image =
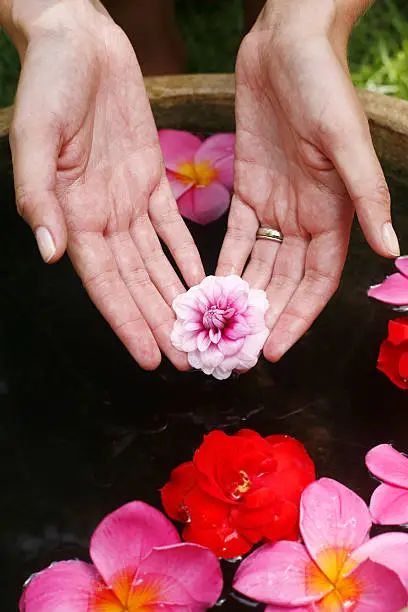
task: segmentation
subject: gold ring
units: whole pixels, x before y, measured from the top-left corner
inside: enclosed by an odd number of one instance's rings
[[[280,243],[284,242],[283,241],[283,234],[278,230],[265,227],[260,227],[257,232],[256,234],[256,238],[263,239],[271,240]]]

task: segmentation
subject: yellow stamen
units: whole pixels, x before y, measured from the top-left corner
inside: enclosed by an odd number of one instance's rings
[[[152,612],[152,604],[160,600],[159,585],[150,581],[145,582],[142,578],[133,583],[134,573],[124,572],[115,578],[112,588],[106,587],[101,587],[95,591],[89,606],[90,612]]]
[[[207,161],[204,161],[197,164],[187,162],[179,165],[176,172],[178,180],[186,185],[192,183],[197,187],[204,187],[209,185],[217,178],[218,174],[217,170]]]

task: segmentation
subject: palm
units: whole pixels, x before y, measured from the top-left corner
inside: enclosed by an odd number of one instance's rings
[[[148,368],[155,367],[160,359],[159,346],[180,369],[188,366],[185,357],[173,348],[170,341],[173,316],[170,306],[175,296],[183,290],[183,286],[164,254],[158,236],[167,243],[187,283],[194,284],[202,279],[203,272],[196,248],[179,214],[165,175],[157,133],[139,68],[130,44],[122,32],[104,18],[104,27],[98,30],[98,43],[86,64],[83,60],[79,71],[77,54],[65,45],[65,65],[59,66],[61,76],[53,85],[54,96],[59,100],[56,112],[59,128],[59,147],[53,186],[65,221],[69,255],[93,301],[139,363]],[[24,91],[19,94],[24,102]]]
[[[326,140],[335,139],[341,115],[339,105],[347,106],[343,113],[346,118],[353,113],[360,119],[360,114],[350,82],[334,53],[324,39],[303,43],[301,53],[299,49],[280,58],[268,39],[269,33],[256,33],[248,36],[241,49],[237,65],[236,113],[237,127],[234,196],[227,235],[220,258],[219,272],[242,271],[248,255],[252,255],[243,275],[251,285],[266,290],[270,304],[267,322],[272,331],[264,352],[269,359],[276,360],[303,334],[323,308],[337,287],[346,256],[354,208],[347,188],[335,167],[336,161]],[[265,240],[255,241],[254,237],[259,225],[279,229],[285,237],[282,245]]]

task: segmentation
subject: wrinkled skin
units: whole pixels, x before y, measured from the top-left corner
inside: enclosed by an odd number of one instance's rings
[[[156,368],[164,352],[180,370],[188,368],[186,357],[171,346],[170,333],[175,319],[169,304],[184,288],[161,248],[159,237],[167,244],[188,286],[199,283],[204,275],[198,252],[181,218],[167,182],[156,131],[137,60],[126,36],[111,20],[98,0],[0,0],[0,20],[17,46],[23,63],[11,139],[18,210],[34,231],[44,260],[55,263],[66,249],[92,300],[138,363],[146,369]],[[365,0],[303,0],[300,13],[298,0],[269,0],[260,18],[242,44],[237,61],[237,124],[235,190],[228,230],[217,270],[219,274],[243,273],[247,257],[252,257],[243,275],[253,287],[266,288],[271,306],[267,319],[271,334],[264,350],[267,359],[278,360],[307,329],[337,288],[345,258],[354,209],[371,246],[383,256],[398,255],[398,245],[391,229],[388,190],[372,146],[367,123],[353,89],[346,66],[347,39],[356,18],[370,4]],[[280,229],[285,237],[283,244],[254,239],[259,223]]]
[[[237,89],[236,106],[237,124],[235,180],[235,193],[230,214],[228,231],[218,265],[218,274],[242,273],[248,256],[250,260],[243,277],[253,286],[267,290],[270,305],[267,321],[271,333],[264,350],[266,358],[276,361],[301,337],[324,307],[337,288],[346,257],[352,220],[355,209],[368,242],[379,254],[390,257],[398,254],[398,245],[390,224],[389,195],[382,171],[373,148],[367,122],[351,82],[347,67],[346,50],[349,33],[363,3],[349,0],[345,2],[305,0],[301,9],[295,0],[273,0],[268,3],[253,29],[241,45],[236,68]],[[278,229],[284,234],[283,244],[254,238],[259,224]],[[384,223],[390,237],[386,243],[383,234]]]
[[[47,2],[41,4],[51,5],[32,17],[28,48],[23,48],[23,69],[19,86],[11,138],[18,210],[34,230],[44,225],[50,230],[56,249],[50,260],[55,262],[67,247],[70,258],[92,300],[139,364],[146,369],[158,367],[162,350],[181,370],[188,367],[186,357],[172,346],[169,337],[175,319],[170,307],[173,298],[185,289],[162,251],[158,236],[168,245],[188,284],[193,285],[203,279],[204,273],[196,247],[181,218],[166,178],[157,133],[137,61],[128,39],[104,11],[75,0],[65,0],[58,4]]]

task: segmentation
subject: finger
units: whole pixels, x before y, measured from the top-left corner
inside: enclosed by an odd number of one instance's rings
[[[337,289],[347,253],[348,243],[348,232],[332,232],[322,234],[311,241],[307,253],[305,274],[297,289],[273,328],[264,348],[264,354],[267,359],[274,362],[278,361],[285,353],[307,330],[326,305]]]
[[[158,235],[168,247],[182,275],[188,286],[193,286],[200,283],[205,276],[204,270],[199,253],[193,239],[184,222],[178,210],[177,206],[166,178],[150,197],[149,214],[152,224]]]
[[[230,212],[228,220],[228,229],[221,250],[216,271],[216,275],[223,276],[234,274],[241,275],[255,243],[256,237],[256,232],[259,226],[259,222],[253,209],[244,203],[235,195],[233,195]]]
[[[273,269],[274,265],[280,245],[278,242],[266,239],[257,239],[251,254],[249,262],[245,270],[243,277],[249,284],[252,288],[261,289],[266,289],[271,279]]]
[[[172,345],[170,338],[175,319],[173,312],[153,284],[131,237],[128,232],[118,232],[107,237],[107,241],[115,258],[119,272],[129,292],[149,327],[159,347],[179,370],[189,370],[187,355],[179,351]]]
[[[270,307],[266,316],[266,323],[269,329],[272,329],[281,314],[296,291],[304,276],[306,256],[310,239],[306,237],[289,235],[285,237],[278,251],[271,280],[266,290],[267,295]]]
[[[344,96],[338,96],[331,108],[332,117],[326,117],[326,123],[329,127],[323,129],[322,136],[322,145],[332,160],[346,187],[355,207],[361,227],[370,246],[379,254],[388,257],[396,257],[400,253],[398,240],[391,222],[390,203],[389,191],[379,162],[374,149],[367,120],[351,83],[347,83],[344,92]]]
[[[164,253],[162,247],[155,231],[148,217],[147,216],[137,220],[130,226],[130,234],[143,261],[145,267],[151,280],[163,297],[166,302],[171,306],[175,297],[184,291],[183,285]]]
[[[56,262],[65,252],[67,240],[67,234],[64,216],[57,199],[55,190],[56,182],[56,169],[59,150],[59,141],[60,135],[56,126],[45,124],[41,119],[17,110],[10,134],[10,141],[12,153],[17,208],[20,214],[29,224],[35,235],[41,256],[46,263]]]
[[[84,285],[91,299],[110,325],[116,334],[142,368],[149,370],[155,369],[160,364],[161,355],[154,337],[119,273],[115,259],[102,234],[92,232],[71,232],[68,247],[69,256]]]

